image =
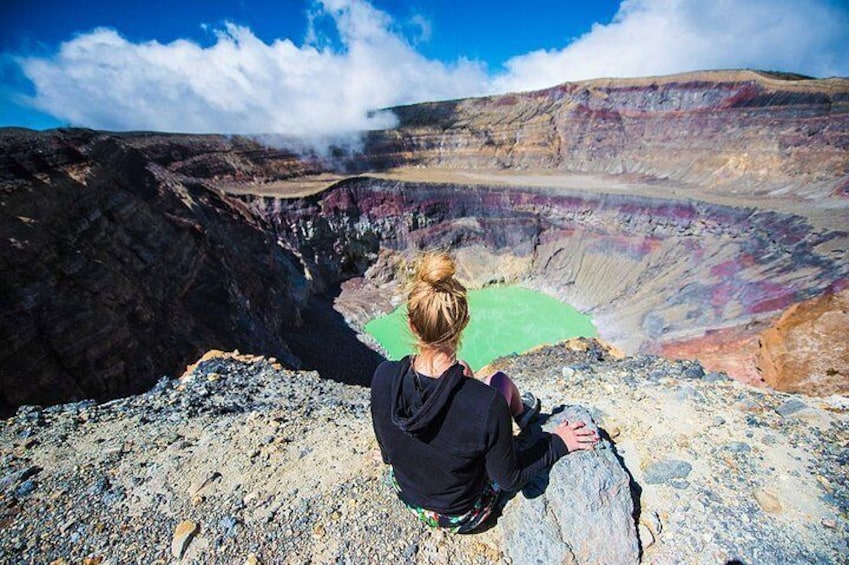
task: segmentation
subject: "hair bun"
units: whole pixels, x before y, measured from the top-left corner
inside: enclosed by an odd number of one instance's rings
[[[456,269],[454,261],[447,253],[441,252],[428,252],[422,256],[416,268],[415,274],[415,278],[424,282],[433,287],[437,287],[454,276]]]

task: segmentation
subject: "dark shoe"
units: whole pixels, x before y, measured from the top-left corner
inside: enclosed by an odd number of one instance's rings
[[[539,414],[541,409],[541,403],[532,392],[527,391],[522,394],[521,399],[524,406],[524,411],[520,414],[514,417],[515,420],[520,429],[525,430],[536,418]]]

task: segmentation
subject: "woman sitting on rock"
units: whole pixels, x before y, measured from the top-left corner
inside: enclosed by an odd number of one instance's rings
[[[474,530],[490,515],[501,491],[516,491],[539,471],[571,451],[591,448],[599,440],[594,432],[584,429],[584,424],[563,422],[532,451],[537,455],[518,453],[513,440],[512,420],[523,430],[530,425],[541,409],[539,402],[531,393],[520,396],[516,385],[503,372],[496,372],[482,381],[475,379],[468,365],[456,357],[461,335],[469,320],[466,288],[454,278],[455,264],[446,253],[427,253],[419,259],[409,291],[407,305],[409,327],[417,340],[417,354],[398,361],[385,361],[376,369],[371,386],[371,408],[374,428],[384,462],[390,464],[390,478],[401,501],[428,525],[462,533]]]

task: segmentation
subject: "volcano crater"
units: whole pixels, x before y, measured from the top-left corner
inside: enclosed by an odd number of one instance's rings
[[[361,133],[356,151],[308,152],[292,149],[291,138],[108,132],[74,129],[39,132],[9,128],[0,131],[0,384],[0,413],[24,404],[46,404],[91,398],[102,400],[148,390],[162,374],[175,375],[210,348],[270,355],[287,367],[317,368],[327,377],[366,385],[380,354],[363,344],[363,324],[402,302],[403,267],[420,249],[443,248],[455,254],[470,288],[510,282],[547,293],[591,315],[601,337],[627,353],[651,353],[694,359],[746,382],[793,388],[792,381],[806,381],[803,393],[849,392],[849,353],[844,349],[849,288],[849,199],[849,80],[837,78],[818,80],[743,70],[568,83],[541,91],[391,108],[400,121],[394,129]],[[791,366],[817,375],[780,375]]]
[[[367,176],[346,179],[317,194],[293,199],[242,196],[251,209],[273,226],[279,239],[297,255],[319,289],[341,284],[334,306],[359,333],[368,320],[390,311],[402,301],[404,267],[419,249],[449,249],[458,259],[460,276],[472,289],[506,281],[546,293],[591,315],[602,338],[627,353],[657,353],[722,332],[739,348],[714,367],[747,382],[761,383],[746,342],[791,304],[843,288],[849,269],[842,259],[849,237],[848,233],[814,228],[803,215],[693,200],[639,196],[641,189],[635,182],[628,194],[568,188],[399,181]],[[593,187],[600,179],[585,179]],[[575,187],[580,178],[565,183]]]

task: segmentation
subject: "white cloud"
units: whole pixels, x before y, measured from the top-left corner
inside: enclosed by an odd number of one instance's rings
[[[432,23],[426,18],[419,14],[415,14],[410,19],[410,25],[416,28],[417,32],[415,38],[415,43],[426,43],[432,38]]]
[[[205,47],[189,41],[132,43],[110,29],[98,29],[69,40],[53,56],[20,58],[21,68],[34,85],[33,106],[71,124],[101,129],[236,133],[279,133],[295,135],[330,135],[392,125],[393,115],[371,113],[376,109],[407,103],[540,88],[571,80],[608,76],[632,76],[666,74],[688,70],[739,67],[800,72],[818,76],[849,75],[849,10],[829,0],[624,0],[613,22],[594,25],[589,32],[561,49],[528,53],[509,60],[503,72],[489,76],[484,63],[462,59],[449,63],[429,59],[419,53],[388,14],[378,10],[365,0],[322,0],[311,7],[308,40],[300,47],[287,38],[264,43],[247,28],[229,24],[215,32],[215,44]],[[420,31],[417,41],[425,41],[431,28],[425,19],[410,20]],[[333,39],[321,35],[319,20],[331,23],[336,32]]]
[[[65,42],[53,58],[22,58],[22,69],[35,86],[34,106],[72,124],[101,129],[144,129],[170,131],[235,133],[283,133],[295,135],[323,135],[390,126],[395,118],[389,113],[370,114],[376,109],[415,101],[450,98],[481,93],[487,77],[481,64],[464,60],[449,64],[424,58],[401,35],[392,31],[390,17],[363,0],[327,0],[316,6],[319,15],[332,18],[342,43],[336,51],[313,33],[313,41],[299,47],[286,38],[267,45],[246,28],[231,24],[216,32],[216,43],[206,48],[189,41],[131,43],[111,29],[98,29]]]
[[[747,68],[796,72],[818,76],[849,75],[849,10],[826,0],[624,0],[612,23],[605,25],[597,24],[587,33],[560,50],[537,51],[512,58],[505,64],[506,72],[494,80],[495,90],[502,92],[542,88],[566,81],[603,77],[627,77],[661,75],[693,70]]]

